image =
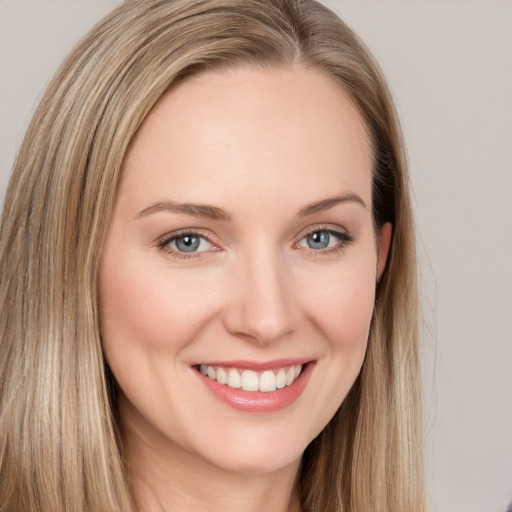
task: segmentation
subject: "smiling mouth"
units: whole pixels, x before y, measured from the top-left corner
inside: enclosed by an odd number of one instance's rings
[[[305,365],[294,365],[262,371],[256,371],[248,369],[242,369],[230,367],[212,366],[203,364],[195,367],[201,374],[218,383],[233,389],[239,389],[253,392],[258,391],[266,393],[285,388],[292,385],[300,375]]]

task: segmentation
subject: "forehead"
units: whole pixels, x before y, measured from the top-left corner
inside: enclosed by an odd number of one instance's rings
[[[322,71],[295,65],[275,69],[241,68],[199,74],[168,91],[157,103],[143,123],[130,146],[125,159],[120,190],[130,190],[135,196],[151,187],[156,194],[167,189],[178,195],[185,195],[187,200],[202,200],[205,188],[215,199],[215,190],[224,187],[238,187],[240,191],[265,194],[277,188],[286,189],[300,200],[309,201],[312,194],[332,195],[332,187],[341,190],[354,188],[371,204],[371,152],[364,123],[355,105],[339,85]]]

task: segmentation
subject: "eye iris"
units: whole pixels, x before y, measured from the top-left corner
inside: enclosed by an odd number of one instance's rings
[[[330,233],[326,231],[317,231],[307,236],[307,243],[310,248],[315,249],[323,249],[329,247],[330,237]]]
[[[177,249],[182,252],[193,252],[197,250],[199,246],[200,242],[199,237],[187,235],[177,238],[175,241]]]

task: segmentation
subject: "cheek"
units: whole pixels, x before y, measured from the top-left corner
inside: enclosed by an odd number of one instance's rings
[[[318,365],[318,373],[321,377],[315,390],[315,406],[311,413],[316,419],[315,428],[310,431],[312,436],[317,435],[333,417],[352,387],[361,369],[365,356],[374,304],[376,276],[376,261],[372,251],[358,253],[341,260],[339,264],[329,265],[317,270],[315,279],[311,279],[311,274],[301,282],[301,288],[299,292],[303,298],[303,309],[308,318],[308,324],[314,326],[312,339],[316,339],[319,353]],[[319,332],[320,338],[314,337]]]
[[[330,343],[332,349],[355,350],[364,350],[368,337],[370,324],[373,312],[375,296],[375,267],[371,259],[366,262],[361,261],[354,265],[344,267],[327,272],[321,278],[317,278],[316,283],[306,283],[307,288],[315,290],[309,294],[307,310],[311,320]],[[318,285],[324,283],[322,287]]]
[[[193,273],[182,275],[177,280],[169,269],[157,264],[150,267],[146,264],[138,264],[137,257],[127,261],[116,260],[115,264],[110,264],[107,256],[100,275],[100,307],[102,339],[108,360],[120,357],[127,358],[158,352],[169,354],[178,352],[192,340],[206,318],[213,313],[213,299],[209,293],[210,286]]]

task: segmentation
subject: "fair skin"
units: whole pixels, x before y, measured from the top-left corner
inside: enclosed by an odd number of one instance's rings
[[[119,401],[123,442],[135,500],[140,510],[234,511],[300,511],[295,484],[303,451],[332,418],[359,373],[365,353],[373,307],[376,281],[384,269],[391,233],[389,224],[375,234],[371,212],[371,153],[362,119],[351,101],[332,80],[320,72],[296,65],[272,70],[248,68],[202,74],[189,79],[163,96],[144,122],[126,154],[122,177],[100,267],[100,314],[105,355],[121,390]],[[232,370],[243,379],[256,376],[257,386],[262,386],[263,372],[270,376],[271,390],[243,390],[222,382],[219,369],[227,374]],[[285,388],[272,387],[282,369],[289,379]]]

